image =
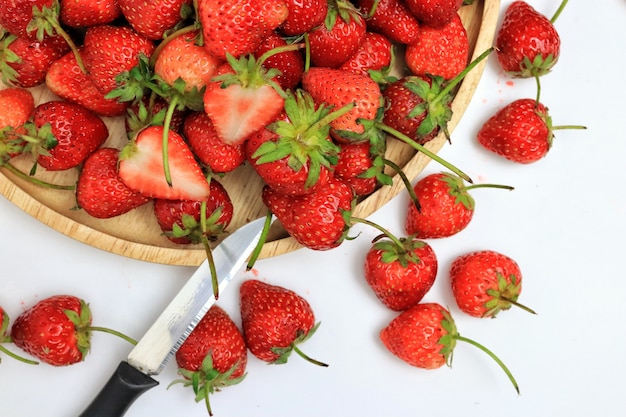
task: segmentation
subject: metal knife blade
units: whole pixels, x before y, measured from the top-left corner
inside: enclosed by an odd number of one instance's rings
[[[145,392],[159,383],[150,377],[159,373],[209,309],[215,302],[208,264],[206,260],[194,273],[129,354],[126,361],[122,361],[105,386],[80,416],[85,417],[122,417],[132,403]],[[270,219],[260,218],[244,225],[223,240],[212,252],[219,282],[220,294],[239,272],[259,241],[264,225]]]

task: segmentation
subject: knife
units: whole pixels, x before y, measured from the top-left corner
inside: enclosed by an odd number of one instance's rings
[[[205,260],[130,352],[126,360],[121,362],[109,380],[87,408],[81,413],[80,417],[122,417],[135,400],[146,391],[158,385],[157,381],[151,376],[158,375],[215,301],[208,262]],[[241,227],[224,239],[212,252],[219,282],[220,293],[241,270],[248,257],[259,242],[266,218],[259,218]]]

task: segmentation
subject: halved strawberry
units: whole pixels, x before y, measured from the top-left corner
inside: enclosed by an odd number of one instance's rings
[[[167,158],[164,158],[163,139],[164,126],[150,126],[138,133],[134,140],[123,148],[120,155],[119,170],[120,178],[128,187],[149,197],[179,200],[203,200],[207,198],[210,192],[209,184],[202,170],[191,151],[180,135],[173,131],[168,131],[167,152]],[[171,186],[166,180],[164,159],[167,159],[171,180]]]

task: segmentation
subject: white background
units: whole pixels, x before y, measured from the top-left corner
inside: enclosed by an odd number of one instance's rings
[[[247,380],[211,396],[216,417],[303,416],[475,416],[493,414],[512,416],[622,416],[626,407],[623,378],[626,373],[626,327],[622,321],[626,313],[622,234],[626,224],[624,105],[626,62],[626,2],[607,0],[590,6],[588,2],[571,1],[556,23],[562,39],[562,57],[551,74],[543,78],[542,102],[550,108],[554,124],[584,124],[588,131],[559,131],[548,157],[532,165],[516,165],[486,152],[476,144],[475,135],[482,122],[504,104],[521,97],[534,97],[535,85],[532,80],[508,81],[491,58],[471,105],[441,155],[464,169],[477,182],[494,182],[515,186],[515,191],[476,189],[477,212],[469,228],[453,238],[430,241],[441,263],[437,283],[424,299],[450,306],[461,334],[478,340],[498,354],[518,379],[522,395],[517,395],[503,373],[486,355],[466,344],[458,343],[452,367],[429,371],[408,366],[388,353],[377,339],[378,332],[396,315],[380,305],[362,280],[362,260],[374,230],[356,227],[362,237],[329,252],[299,251],[257,263],[257,278],[294,289],[308,299],[322,324],[317,334],[301,347],[312,356],[331,364],[327,369],[316,367],[295,356],[284,366],[269,366],[250,355]],[[28,306],[45,297],[68,292],[89,301],[96,325],[111,327],[138,338],[190,274],[193,268],[149,264],[110,254],[75,241],[37,222],[0,196],[0,303],[13,319]],[[92,352],[85,362],[65,368],[23,365],[4,356],[0,368],[0,399],[3,417],[71,417],[79,414],[131,348],[125,341],[100,333],[93,336]],[[470,318],[458,311],[450,295],[447,271],[453,257],[478,249],[494,249],[515,258],[522,268],[525,288],[519,300],[538,311],[537,317],[516,309],[504,312],[494,320]],[[165,389],[177,375],[172,362],[159,377],[161,384],[141,397],[126,415],[130,417],[206,416],[204,405],[194,403],[192,392],[179,385]],[[401,234],[407,199],[400,195],[370,218]],[[235,284],[221,299],[220,304],[238,321],[238,290]],[[550,17],[561,2],[533,0],[529,3]],[[441,170],[433,162],[424,174]],[[502,1],[502,12],[510,1]]]

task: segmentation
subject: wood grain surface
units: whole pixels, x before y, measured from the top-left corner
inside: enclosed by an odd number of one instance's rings
[[[123,256],[150,262],[175,265],[198,265],[206,258],[204,250],[201,246],[175,244],[163,237],[152,212],[153,208],[151,203],[112,219],[100,220],[91,217],[77,207],[74,192],[46,189],[32,184],[15,176],[5,168],[0,168],[0,193],[25,212],[57,231],[91,246]],[[245,164],[233,172],[227,174],[222,182],[234,202],[235,214],[228,230],[233,230],[248,221],[265,215],[267,211],[260,198],[260,193],[263,183],[250,166]],[[499,15],[500,0],[476,0],[473,5],[462,7],[460,13],[470,41],[470,53],[474,59],[492,45]],[[390,139],[386,157],[400,165],[409,179],[415,179],[431,159],[395,139]],[[484,70],[486,60],[483,61],[469,73],[459,87],[452,105],[453,116],[448,126],[451,133],[460,120],[471,99]],[[382,187],[358,203],[353,214],[361,218],[369,216],[403,190],[405,186],[396,174],[392,185]],[[300,245],[292,238],[288,237],[279,224],[275,223],[261,253],[260,258],[272,257],[299,249]],[[120,118],[104,118],[111,132],[105,146],[121,147],[126,140],[123,122]],[[53,173],[40,169],[35,176],[49,182],[72,185],[77,181],[78,169]],[[31,89],[37,103],[59,99],[43,86]],[[447,143],[442,133],[425,147],[436,153]],[[14,159],[13,164],[27,173],[33,162],[26,156]]]

